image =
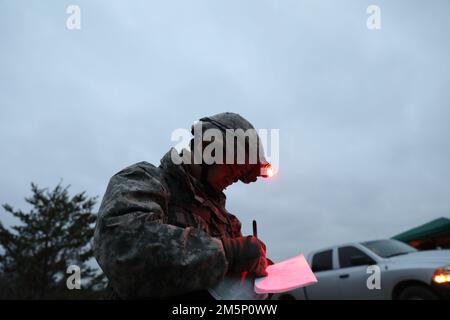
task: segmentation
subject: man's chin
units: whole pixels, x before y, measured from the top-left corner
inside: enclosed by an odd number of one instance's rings
[[[230,185],[224,185],[220,186],[217,190],[217,191],[221,192],[227,189]]]
[[[211,188],[216,192],[221,192],[226,189],[226,186],[215,186],[211,185]]]

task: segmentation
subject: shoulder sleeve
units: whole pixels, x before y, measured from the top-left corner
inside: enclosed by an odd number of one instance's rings
[[[110,181],[100,207],[97,222],[94,239],[94,249],[98,263],[119,295],[126,298],[142,298],[163,297],[183,294],[188,292],[210,288],[222,280],[227,271],[228,267],[221,241],[198,229],[192,228],[181,228],[167,223],[167,209],[170,196],[165,180],[161,175],[159,169],[145,162],[141,162],[125,169],[113,176]]]

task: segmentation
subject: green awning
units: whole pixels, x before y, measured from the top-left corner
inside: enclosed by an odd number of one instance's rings
[[[430,222],[409,230],[399,234],[391,238],[404,242],[408,242],[416,240],[420,240],[429,239],[443,234],[450,233],[450,219],[442,217]]]

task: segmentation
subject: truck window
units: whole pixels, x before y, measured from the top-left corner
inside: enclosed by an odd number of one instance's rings
[[[375,261],[362,251],[356,247],[350,246],[342,247],[338,250],[340,268],[344,268],[362,265],[366,265],[375,264]]]
[[[332,250],[325,250],[327,251],[320,252],[314,255],[312,261],[312,271],[315,272],[330,270],[332,269]]]

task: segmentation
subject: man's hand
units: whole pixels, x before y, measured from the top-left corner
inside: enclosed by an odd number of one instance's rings
[[[266,247],[264,243],[254,236],[248,236],[246,237],[242,237],[222,239],[222,241],[227,259],[229,264],[229,270],[233,272],[248,272],[258,277],[267,275],[266,268],[268,263],[266,257]]]

